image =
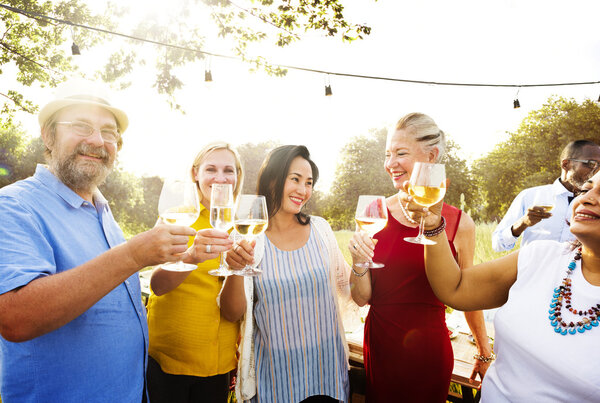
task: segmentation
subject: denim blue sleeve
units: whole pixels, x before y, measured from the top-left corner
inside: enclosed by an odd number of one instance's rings
[[[0,196],[0,295],[22,286],[39,277],[55,273],[56,269],[52,248],[44,234],[43,227],[33,212],[28,209],[15,198],[8,196]]]

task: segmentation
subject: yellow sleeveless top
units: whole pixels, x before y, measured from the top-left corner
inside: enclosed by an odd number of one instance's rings
[[[198,269],[192,271],[186,279],[175,289],[162,296],[157,296],[152,292],[148,301],[149,353],[160,365],[163,371],[170,374],[206,377],[227,373],[236,367],[236,347],[239,331],[239,322],[233,323],[221,317],[216,298],[222,287],[223,278],[209,275],[208,271],[218,267],[219,258],[198,264]],[[191,227],[197,230],[210,227],[209,211],[202,205],[199,218]],[[193,237],[189,243],[191,247]]]

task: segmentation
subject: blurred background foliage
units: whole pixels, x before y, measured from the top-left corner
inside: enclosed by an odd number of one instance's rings
[[[600,144],[600,105],[588,99],[580,104],[572,100],[552,96],[539,110],[531,112],[523,121],[516,132],[508,134],[507,140],[497,144],[493,150],[470,164],[461,157],[461,150],[451,139],[453,134],[448,132],[448,151],[445,161],[450,184],[445,201],[469,213],[477,223],[491,223],[500,220],[513,199],[522,189],[552,182],[560,175],[559,155],[565,145],[572,140],[587,139]],[[350,138],[337,158],[337,166],[334,180],[328,193],[320,190],[318,182],[312,198],[306,208],[308,213],[326,217],[335,230],[354,230],[353,216],[359,194],[374,194],[393,195],[395,191],[383,167],[386,136],[386,129],[374,129],[364,135]],[[139,177],[123,170],[117,165],[116,169],[110,174],[101,190],[110,203],[114,215],[126,234],[130,236],[153,226],[157,217],[157,205],[163,179],[159,177]],[[44,163],[43,146],[40,137],[27,136],[19,126],[5,121],[0,127],[0,187],[32,175],[37,163]],[[243,193],[254,193],[259,169],[266,154],[279,144],[275,142],[241,144],[238,148],[245,170]]]

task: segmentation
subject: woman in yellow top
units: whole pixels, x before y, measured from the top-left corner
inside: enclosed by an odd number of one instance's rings
[[[222,239],[209,237],[223,233],[216,230],[202,230],[209,227],[211,185],[217,183],[229,183],[233,185],[235,198],[241,192],[243,174],[239,154],[227,143],[220,142],[207,145],[197,155],[191,169],[192,178],[197,184],[201,205],[199,218],[191,227],[199,231],[197,237],[206,237],[206,239],[196,239],[194,245],[212,245],[209,249],[202,250],[211,258],[198,264],[198,269],[188,272],[173,272],[157,268],[151,278],[151,294],[148,302],[149,358],[147,377],[149,395],[151,403],[170,402],[227,402],[229,381],[229,372],[237,367],[236,344],[239,332],[239,322],[230,322],[222,316],[216,302],[217,296],[222,286],[223,278],[209,275],[208,271],[217,268],[219,264],[219,253],[230,248],[232,244],[228,239],[225,245]]]

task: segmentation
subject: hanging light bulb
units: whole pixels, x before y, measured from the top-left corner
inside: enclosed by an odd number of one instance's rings
[[[513,108],[516,109],[520,108],[520,103],[518,99],[519,92],[520,88],[517,91],[515,98],[513,102]]]
[[[328,73],[325,78],[325,96],[332,96],[332,91],[330,81],[330,77]]]
[[[211,65],[212,59],[210,55],[205,59],[205,82],[212,82],[213,80],[211,70]]]
[[[72,53],[72,55],[81,55],[80,50],[78,46],[74,41],[71,47]]]
[[[597,101],[599,104],[600,102],[600,94]]]
[[[75,42],[75,35],[73,26],[71,26],[71,31],[73,42],[71,47],[72,55],[81,55],[80,50],[78,46]]]

